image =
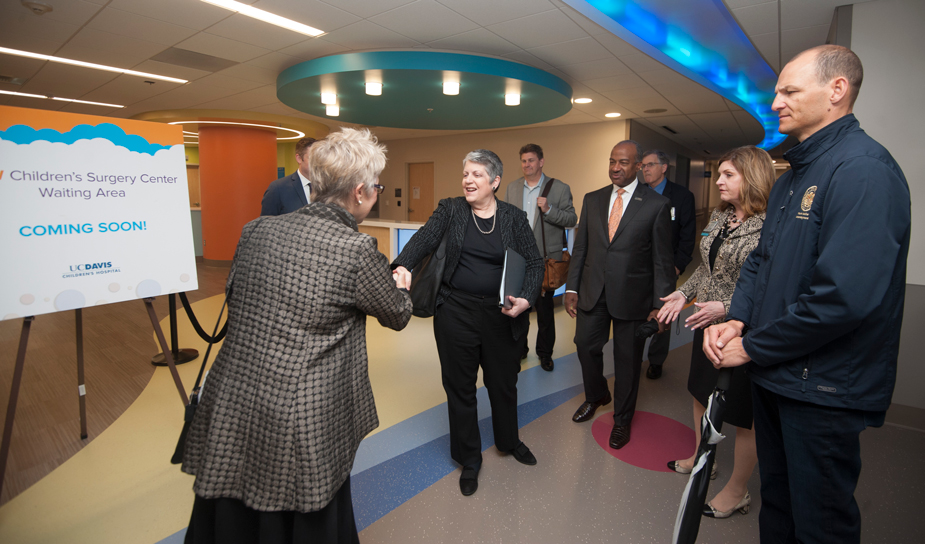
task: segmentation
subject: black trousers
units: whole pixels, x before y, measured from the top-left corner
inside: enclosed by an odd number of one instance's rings
[[[443,384],[447,397],[452,459],[461,465],[480,466],[482,458],[476,395],[477,370],[482,367],[483,381],[488,393],[491,406],[493,431],[497,448],[502,451],[511,450],[519,444],[517,413],[517,382],[519,367],[520,342],[514,340],[511,325],[511,318],[501,313],[497,298],[481,298],[455,290],[446,302],[437,308],[434,318],[434,330],[441,366]]]
[[[665,361],[669,352],[671,335],[672,334],[671,327],[675,324],[670,324],[669,329],[662,333],[653,335],[649,345],[648,354],[649,365],[661,366]]]
[[[535,352],[538,356],[546,356],[551,358],[556,339],[555,319],[554,308],[554,292],[544,292],[540,295],[532,308],[536,311],[538,328]],[[522,351],[526,352],[528,349],[528,343],[527,334],[525,334],[522,340]]]
[[[575,343],[582,370],[586,401],[595,402],[605,397],[608,391],[607,381],[603,373],[603,348],[609,339],[611,324],[613,329],[613,345],[615,378],[613,398],[614,402],[614,425],[628,425],[632,420],[635,410],[643,351],[645,342],[635,338],[635,330],[646,320],[622,320],[613,318],[608,311],[604,291],[591,311],[577,310],[577,317]]]

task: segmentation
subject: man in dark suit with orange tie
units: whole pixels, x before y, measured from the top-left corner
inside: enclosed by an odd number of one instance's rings
[[[635,337],[635,330],[653,315],[661,305],[660,299],[674,290],[675,281],[670,220],[670,201],[636,179],[642,160],[642,149],[635,141],[622,141],[611,152],[609,172],[611,185],[587,194],[584,199],[576,233],[564,304],[569,315],[577,318],[575,341],[583,375],[585,401],[574,414],[573,421],[582,422],[591,420],[597,408],[610,403],[611,397],[603,371],[603,348],[613,327],[614,373],[614,424],[609,443],[612,448],[619,449],[628,443],[636,403],[644,343]]]
[[[311,186],[308,176],[308,160],[311,146],[317,139],[307,137],[299,140],[296,144],[296,160],[299,165],[298,169],[294,173],[271,182],[263,197],[261,205],[261,216],[275,216],[294,212],[309,203]]]

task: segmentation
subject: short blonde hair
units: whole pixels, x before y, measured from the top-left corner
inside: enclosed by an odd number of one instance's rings
[[[386,149],[368,129],[343,128],[338,132],[333,133],[312,145],[309,161],[310,180],[312,184],[311,195],[312,202],[342,204],[350,201],[354,190],[357,185],[363,184],[368,192],[373,191],[376,180],[386,165]]]
[[[766,211],[768,198],[776,177],[772,160],[767,152],[754,146],[744,146],[727,151],[718,161],[720,165],[724,162],[731,162],[734,168],[741,174],[743,181],[739,189],[740,194],[739,198],[741,206],[746,215],[746,218]],[[733,205],[725,201],[720,203],[719,210],[724,211]]]

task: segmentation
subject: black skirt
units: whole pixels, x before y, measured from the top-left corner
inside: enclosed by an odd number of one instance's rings
[[[743,365],[734,368],[730,389],[726,393],[726,408],[723,418],[723,422],[737,427],[751,429],[753,421],[753,413],[750,382]],[[688,390],[696,400],[706,407],[716,385],[719,373],[703,352],[703,329],[696,329],[693,341],[691,364],[688,382]]]
[[[317,544],[359,544],[350,491],[350,476],[337,492],[331,502],[319,511],[306,513],[285,511],[263,512],[251,509],[240,500],[227,498],[205,499],[196,495],[190,523],[185,538],[185,544],[283,544],[308,543]]]

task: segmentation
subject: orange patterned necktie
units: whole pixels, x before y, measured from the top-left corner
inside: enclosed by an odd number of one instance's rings
[[[622,196],[626,191],[621,187],[617,192],[617,197],[614,202],[609,219],[608,228],[609,226],[609,240],[612,241],[617,230],[622,216],[623,206]]]

